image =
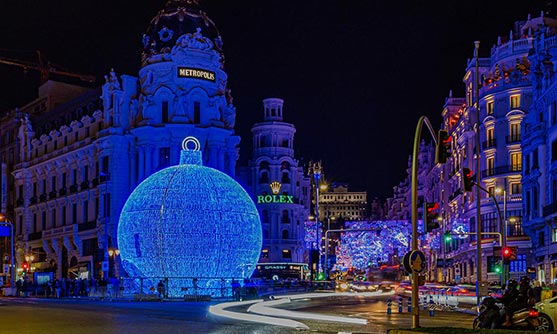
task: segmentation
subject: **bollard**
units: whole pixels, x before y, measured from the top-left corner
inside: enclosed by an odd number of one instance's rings
[[[408,299],[408,303],[407,308],[408,306],[408,312],[411,313],[412,311],[412,300],[410,296]]]
[[[398,300],[398,313],[402,313],[403,307],[403,301],[402,297],[399,297]]]
[[[392,312],[391,308],[392,304],[392,303],[391,299],[388,299],[387,302],[387,313],[389,316]]]
[[[432,299],[430,299],[429,304],[429,316],[432,317],[434,316],[434,309],[435,305]]]

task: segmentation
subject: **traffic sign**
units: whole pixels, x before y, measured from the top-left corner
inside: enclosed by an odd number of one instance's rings
[[[414,251],[410,254],[410,264],[411,270],[417,273],[421,273],[425,270],[426,266],[426,259],[424,253],[418,250]]]
[[[412,274],[412,269],[410,265],[410,256],[412,252],[413,251],[408,251],[403,257],[403,266],[405,270],[408,274]]]

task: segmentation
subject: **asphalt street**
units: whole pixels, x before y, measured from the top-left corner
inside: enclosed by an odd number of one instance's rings
[[[217,317],[208,312],[210,306],[218,304],[218,301],[204,302],[155,302],[105,301],[77,299],[0,298],[0,334],[91,334],[95,333],[116,334],[202,333],[219,334],[276,334],[301,333],[297,329]],[[320,320],[299,320],[310,328],[304,332],[317,333],[385,333],[388,328],[410,327],[412,319],[406,308],[399,314],[396,305],[392,308],[392,313],[388,316],[387,311],[386,297],[368,298],[338,298],[330,297],[322,300],[301,300],[282,307],[290,310],[367,319],[368,323],[364,325],[340,323]],[[471,328],[474,315],[457,312],[436,311],[432,318],[426,310],[420,310],[420,326],[453,326]],[[234,311],[241,313],[246,311],[247,307],[237,307]]]

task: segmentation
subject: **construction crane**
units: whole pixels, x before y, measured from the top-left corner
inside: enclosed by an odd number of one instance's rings
[[[45,83],[49,78],[50,74],[52,74],[80,79],[82,81],[92,83],[96,80],[95,76],[75,73],[65,70],[59,69],[49,62],[45,60],[41,52],[38,49],[36,52],[38,61],[35,62],[13,58],[5,57],[0,55],[0,64],[3,64],[20,67],[25,71],[32,70],[37,70],[40,74],[41,80],[41,84]],[[11,51],[9,50],[0,50],[3,51]]]

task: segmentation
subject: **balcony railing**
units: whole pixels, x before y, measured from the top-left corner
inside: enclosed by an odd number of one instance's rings
[[[482,148],[485,150],[486,149],[492,148],[496,146],[496,139],[494,138],[483,142],[482,144]]]
[[[506,138],[506,143],[508,144],[519,143],[521,140],[521,135],[519,134],[514,134],[512,135],[507,135]]]
[[[59,195],[62,196],[66,195],[67,193],[67,188],[63,187],[65,188],[61,188],[59,192]]]
[[[81,184],[81,190],[84,190],[89,188],[89,181],[83,181]]]
[[[39,201],[38,200],[37,196],[34,196],[30,198],[30,204],[35,204]]]
[[[19,207],[23,206],[24,202],[24,199],[22,198],[18,198],[16,201],[16,206]]]
[[[497,175],[511,173],[517,172],[521,172],[522,170],[522,165],[520,164],[516,164],[518,165],[513,165],[501,166],[484,170],[483,170],[481,175],[483,179],[484,178]]]
[[[77,225],[78,231],[78,232],[90,230],[95,229],[97,226],[97,222],[95,221],[91,221],[89,222],[88,222],[80,224]]]
[[[554,202],[548,205],[544,206],[543,207],[543,217],[546,217],[552,214],[557,212],[557,202]]]
[[[77,192],[77,186],[78,185],[74,184],[70,186],[70,193],[74,193]]]
[[[49,195],[49,199],[53,199],[57,197],[57,192],[54,190],[50,192]]]
[[[39,240],[42,238],[42,231],[38,231],[40,232],[30,233],[28,236],[28,241]]]
[[[100,175],[100,183],[102,183],[110,180],[110,173],[106,172],[101,172]]]
[[[98,178],[94,178],[92,181],[92,186],[94,187],[98,186],[99,182],[99,179]]]
[[[45,202],[47,199],[47,195],[48,194],[45,193],[41,194],[39,198],[40,202]]]

